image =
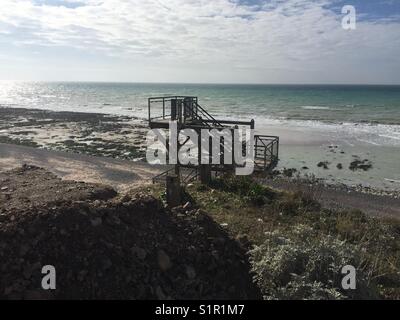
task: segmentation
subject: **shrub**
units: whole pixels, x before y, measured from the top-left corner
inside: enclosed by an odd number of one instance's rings
[[[253,205],[261,206],[267,203],[276,198],[277,193],[269,188],[258,183],[251,178],[247,176],[240,176],[226,175],[216,179],[212,182],[212,186],[217,189],[219,189],[237,194]]]
[[[311,228],[300,225],[293,230],[291,239],[276,232],[268,233],[264,243],[250,251],[250,259],[254,275],[254,279],[260,288],[265,299],[345,299],[349,298],[360,299],[378,298],[377,290],[370,282],[369,276],[364,267],[364,262],[362,250],[356,246],[348,244],[328,235],[320,239]],[[353,265],[357,270],[357,289],[346,291],[341,288],[342,277],[341,270],[345,265]]]

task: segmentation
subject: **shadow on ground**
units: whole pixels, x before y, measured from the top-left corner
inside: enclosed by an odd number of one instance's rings
[[[138,194],[132,197],[104,199],[104,194],[93,195],[92,186],[88,186],[88,199],[59,196],[54,202],[35,201],[34,193],[28,200],[32,203],[21,206],[0,206],[0,257],[1,263],[0,286],[0,298],[16,299],[260,299],[260,293],[253,283],[245,250],[206,214],[198,210],[183,212],[166,210],[159,201],[151,197]],[[56,269],[57,289],[53,291],[41,290],[42,275],[41,270],[44,265],[53,265]],[[21,184],[28,183],[31,168],[15,171],[15,176],[0,177],[1,190],[12,187],[17,179]],[[80,195],[84,194],[85,184],[79,184]],[[11,189],[8,196],[11,202],[14,195]],[[65,182],[58,180],[58,184]]]

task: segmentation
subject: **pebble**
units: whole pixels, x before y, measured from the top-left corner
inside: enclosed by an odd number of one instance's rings
[[[160,286],[157,286],[156,291],[155,289],[157,297],[160,300],[165,300],[167,298]]]
[[[93,227],[97,227],[101,225],[102,223],[102,218],[98,217],[97,218],[91,219],[91,224]]]
[[[137,256],[140,260],[144,260],[146,258],[147,254],[146,250],[142,249],[143,248],[137,247],[136,246],[131,249],[131,250],[133,254]]]
[[[158,264],[159,266],[162,271],[166,271],[172,267],[172,264],[170,258],[166,253],[164,250],[159,250],[157,254],[157,258]]]
[[[191,266],[186,266],[186,274],[188,278],[192,280],[195,279],[196,275],[196,273],[195,269]]]

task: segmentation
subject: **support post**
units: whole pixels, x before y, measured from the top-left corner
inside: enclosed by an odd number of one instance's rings
[[[205,185],[209,185],[211,182],[211,165],[207,165],[201,164],[199,167],[200,175],[200,179],[201,183]]]
[[[167,204],[172,208],[179,206],[181,203],[181,192],[180,181],[179,176],[175,175],[171,175],[173,176],[167,176],[166,179],[166,192]]]
[[[151,100],[149,97],[148,102],[148,114],[149,124],[151,121]]]
[[[177,101],[176,99],[172,99],[171,102],[171,119],[172,121],[177,120]]]
[[[163,119],[165,119],[165,98],[163,98]]]

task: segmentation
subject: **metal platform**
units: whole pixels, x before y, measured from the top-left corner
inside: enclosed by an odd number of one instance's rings
[[[171,121],[176,121],[178,130],[189,128],[193,129],[200,133],[201,129],[215,129],[219,130],[228,129],[232,130],[241,127],[249,129],[255,129],[255,120],[245,121],[219,120],[206,111],[206,109],[199,105],[197,97],[191,96],[167,96],[165,97],[154,97],[148,99],[148,119],[150,128],[168,129]],[[279,136],[254,135],[254,162],[256,171],[269,171],[276,167],[279,160]],[[163,180],[170,174],[175,174],[178,170],[182,175],[182,182],[196,178],[199,174],[199,167],[193,166],[186,166],[178,164],[177,166],[183,170],[170,169],[153,179],[155,181]],[[209,165],[212,173],[230,171],[234,169],[233,164],[224,164],[223,162],[219,165]],[[223,159],[223,146],[221,143],[221,159]],[[178,148],[182,147],[186,142],[180,144],[177,140]]]

